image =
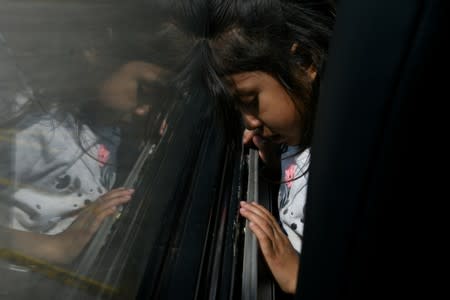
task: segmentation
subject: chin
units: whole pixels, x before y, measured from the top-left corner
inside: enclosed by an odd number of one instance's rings
[[[301,143],[301,141],[297,139],[293,139],[289,140],[290,139],[283,139],[285,140],[281,143],[286,145],[289,146],[299,146]]]

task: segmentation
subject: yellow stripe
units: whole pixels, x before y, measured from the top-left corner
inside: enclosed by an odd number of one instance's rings
[[[11,179],[5,178],[0,177],[0,185],[13,185],[13,181],[9,180]]]
[[[23,266],[40,273],[48,277],[59,281],[66,285],[92,292],[98,293],[100,292],[104,294],[115,295],[118,293],[118,289],[92,279],[78,275],[65,269],[48,264],[44,261],[29,257],[11,250],[2,248],[4,249],[0,249],[0,257],[12,263]]]

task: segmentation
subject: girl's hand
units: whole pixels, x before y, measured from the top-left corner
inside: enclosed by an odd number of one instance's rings
[[[249,224],[251,230],[255,235],[258,241],[261,251],[276,281],[284,292],[294,294],[296,290],[297,282],[297,278],[299,267],[299,255],[292,246],[288,238],[284,233],[271,213],[263,207],[255,203],[249,203],[242,201],[241,203],[240,214],[251,222]]]
[[[50,260],[61,263],[68,263],[77,257],[92,238],[99,228],[105,218],[115,213],[118,206],[129,201],[134,191],[133,189],[118,188],[110,191],[101,196],[94,202],[81,210],[76,219],[64,232],[53,236],[53,245],[54,249],[53,253],[54,257]]]
[[[277,150],[278,149],[278,145],[264,138],[259,134],[258,130],[253,130],[245,129],[243,135],[243,145],[254,145],[258,150],[260,157],[264,163],[270,170],[275,172],[280,170],[280,157]]]

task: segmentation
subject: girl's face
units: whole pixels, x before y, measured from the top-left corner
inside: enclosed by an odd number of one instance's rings
[[[141,61],[132,61],[123,65],[104,82],[102,84],[100,88],[100,95],[99,99],[105,108],[108,108],[115,112],[115,118],[122,121],[131,122],[134,117],[145,117],[150,110],[151,106],[148,102],[153,97],[158,97],[156,85],[161,82],[161,76],[166,71],[155,65]],[[144,96],[147,101],[141,103],[139,98]]]
[[[288,94],[283,86],[272,76],[267,73],[258,71],[238,73],[230,76],[235,86],[235,91],[239,98],[238,108],[242,115],[246,128],[252,130],[260,129],[260,135],[264,138],[279,144],[296,145],[300,144],[303,129],[301,127],[301,117],[293,101],[292,97]]]

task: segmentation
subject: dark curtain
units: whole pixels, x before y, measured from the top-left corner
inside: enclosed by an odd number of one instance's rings
[[[337,21],[322,85],[312,150],[312,161],[305,220],[304,243],[296,299],[389,299],[409,294],[418,296],[422,290],[428,297],[436,288],[424,288],[424,281],[436,274],[427,268],[433,258],[433,240],[430,235],[440,226],[433,223],[433,219],[439,219],[437,202],[446,203],[438,194],[443,188],[442,179],[446,171],[442,165],[439,144],[448,133],[442,133],[445,119],[440,116],[446,104],[448,86],[447,79],[449,24],[448,1],[415,1],[411,0],[379,1],[340,0],[338,4]]]

